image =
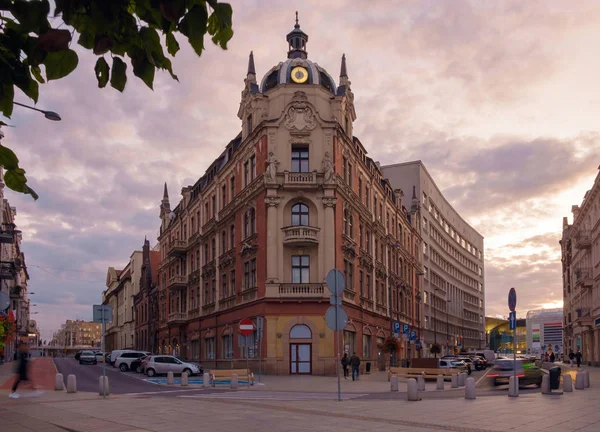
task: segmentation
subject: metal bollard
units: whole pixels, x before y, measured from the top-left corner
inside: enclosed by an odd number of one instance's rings
[[[584,386],[585,388],[589,388],[590,386],[589,371],[586,370],[584,371],[583,372]]]
[[[425,391],[425,381],[424,374],[420,374],[422,375],[418,376],[417,383],[417,390],[420,391]]]
[[[476,399],[476,392],[475,381],[473,377],[469,377],[466,379],[465,388],[465,399]]]
[[[437,377],[437,382],[436,389],[439,390],[444,390],[444,375],[440,374]]]
[[[63,391],[64,389],[64,379],[63,374],[59,373],[57,373],[55,379],[55,391]]]
[[[395,376],[392,376],[390,380],[391,386],[391,391],[394,392],[398,392],[399,390],[398,381],[398,377],[394,375]]]
[[[409,378],[407,382],[407,400],[410,401],[417,401],[419,400],[417,387],[417,380],[414,378]]]
[[[584,390],[585,388],[584,376],[582,372],[578,372],[576,375],[575,385],[575,389],[580,390]]]
[[[235,374],[233,374],[231,378],[231,389],[237,389],[238,387],[238,376]]]
[[[204,373],[203,375],[203,379],[202,384],[204,388],[205,388],[209,387],[210,383],[210,378],[209,373]]]
[[[458,376],[458,386],[460,387],[465,386],[466,379],[467,375],[466,373],[460,373]]]
[[[457,374],[453,374],[451,377],[451,388],[458,388],[458,376]]]
[[[174,375],[172,371],[169,371],[167,374],[167,384],[169,385],[173,385],[174,383]]]
[[[188,386],[188,374],[187,372],[183,372],[181,376],[181,386]]]
[[[103,395],[103,380],[103,376],[100,376],[99,379],[99,395]],[[108,395],[110,394],[109,385],[109,380],[107,376],[105,377],[105,387],[106,395]]]
[[[519,378],[517,377],[511,376],[509,379],[509,391],[508,393],[509,397],[518,397],[519,395]]]
[[[544,375],[542,378],[541,393],[544,394],[551,394],[550,377],[549,375],[545,374]]]
[[[77,393],[76,376],[72,374],[71,374],[67,376],[67,393]]]
[[[568,373],[563,376],[563,391],[566,392],[573,392],[573,385],[572,376]]]

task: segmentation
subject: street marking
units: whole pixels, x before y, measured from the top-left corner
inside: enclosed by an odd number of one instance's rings
[[[176,396],[179,398],[215,399],[229,399],[258,400],[296,401],[309,400],[337,400],[337,394],[323,393],[285,393],[281,392],[273,393],[265,393],[253,391],[240,391],[238,392],[208,393],[203,394]],[[366,394],[354,394],[350,395],[342,395],[342,399],[349,400],[368,395]]]
[[[201,389],[183,389],[181,390],[171,390],[159,391],[145,392],[131,393],[121,394],[124,396],[134,396],[149,395],[160,394],[171,393],[188,392],[197,391],[201,391]]]

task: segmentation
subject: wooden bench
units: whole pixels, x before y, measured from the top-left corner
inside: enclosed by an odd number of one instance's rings
[[[237,375],[238,380],[242,380],[247,381],[250,385],[254,385],[254,374],[247,369],[230,369],[228,370],[211,370],[210,375],[210,381],[213,387],[216,385],[216,381],[220,379],[227,379],[231,380],[233,375]]]
[[[439,374],[443,375],[445,380],[450,379],[453,375],[457,375],[462,371],[458,369],[450,369],[428,368],[413,368],[393,367],[388,368],[388,382],[392,378],[390,377],[394,375],[398,377],[409,378],[416,378],[424,373],[426,379],[436,379]]]

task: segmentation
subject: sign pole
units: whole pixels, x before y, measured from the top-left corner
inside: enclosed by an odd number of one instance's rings
[[[248,336],[245,336],[246,352],[246,364],[248,372],[249,370],[249,359],[248,359],[250,351],[249,349],[248,340]],[[250,385],[250,380],[248,376],[248,380],[247,384],[249,388]]]
[[[336,303],[335,307],[336,325],[337,347],[337,370],[338,392],[338,401],[341,401],[341,388],[340,365],[341,360],[340,353],[340,335],[338,317],[339,308],[337,294],[336,295]],[[335,283],[336,289],[337,293],[338,278],[336,273]]]
[[[101,311],[102,321],[101,325],[102,327],[102,344],[103,366],[103,399],[105,399],[106,395],[106,391],[105,387],[106,381],[106,365],[105,344],[105,323],[104,312],[104,308],[102,305],[102,313]]]

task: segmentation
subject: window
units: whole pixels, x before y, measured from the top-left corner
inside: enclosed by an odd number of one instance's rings
[[[216,195],[213,194],[211,199],[212,209],[212,216],[215,217],[217,208],[216,205]]]
[[[205,243],[204,248],[204,264],[206,264],[210,261],[209,252],[209,247],[208,243]]]
[[[364,359],[370,359],[371,357],[371,335],[365,334],[363,334],[362,353],[363,360]]]
[[[192,360],[197,361],[201,360],[200,359],[200,341],[198,340],[195,340],[191,341],[191,356]]]
[[[228,297],[227,273],[223,273],[221,278],[222,280],[222,285],[221,298],[225,298]]]
[[[359,247],[362,248],[363,248],[364,245],[363,240],[363,234],[364,228],[362,223],[360,223],[359,226]]]
[[[296,283],[298,284],[305,283],[309,283],[310,279],[310,257],[307,255],[293,255],[292,258],[292,283]]]
[[[377,196],[374,196],[373,202],[374,201],[373,211],[376,221],[378,217],[377,212],[378,205],[376,204],[378,203]]]
[[[207,201],[204,206],[205,220],[209,220],[209,205],[208,201]]]
[[[371,232],[367,230],[366,237],[366,249],[370,256],[371,253],[372,255],[371,244]]]
[[[370,203],[371,205],[370,198],[370,191],[368,187],[366,187],[365,192],[365,203],[368,209],[370,210]]]
[[[347,180],[350,187],[352,188],[353,184],[353,173],[352,164],[348,163],[348,180]]]
[[[364,274],[362,270],[360,270],[359,273],[359,292],[361,297],[364,296]]]
[[[252,181],[255,178],[256,174],[256,156],[252,156],[250,159],[250,175]]]
[[[348,237],[353,238],[353,218],[351,210],[347,209],[345,209],[343,214],[344,220],[344,232]]]
[[[249,135],[251,134],[253,130],[252,127],[253,127],[252,122],[252,115],[249,115],[247,118],[247,134]]]
[[[227,188],[225,184],[222,187],[222,192],[221,205],[221,209],[223,209],[227,203]]]
[[[358,190],[359,198],[362,204],[363,201],[363,183],[362,178],[359,178],[358,185]]]
[[[252,259],[244,263],[244,289],[250,289],[256,287],[256,258]]]
[[[230,249],[234,249],[235,247],[235,226],[233,223],[230,227]]]
[[[345,131],[348,136],[350,135],[350,132],[349,121],[348,117],[345,117]]]
[[[372,276],[369,274],[367,274],[366,277],[366,297],[369,299],[373,298],[372,297],[371,285],[372,283]]]
[[[249,182],[250,184],[249,169],[249,161],[246,161],[244,164],[244,186],[248,186]]]
[[[232,176],[230,179],[230,198],[232,201],[235,195],[235,176]]]
[[[343,177],[344,181],[348,182],[348,162],[346,157],[343,157],[342,164],[342,169]]]
[[[309,151],[308,147],[304,146],[292,146],[292,172],[309,172]]]
[[[224,229],[221,234],[221,249],[220,253],[223,254],[227,249],[227,237],[226,232]]]
[[[235,270],[232,270],[230,273],[230,294],[231,296],[235,295],[236,290],[235,283]]]
[[[257,331],[255,329],[253,333],[246,337],[239,335],[239,346],[242,347],[240,351],[240,356],[243,358],[258,358]]]
[[[255,232],[255,210],[256,209],[252,208],[245,213],[244,218],[244,237],[246,238],[254,234]]]
[[[427,243],[423,243],[423,252],[426,256],[428,254]]]
[[[311,339],[312,337],[312,333],[310,329],[307,325],[302,324],[298,324],[294,326],[293,326],[291,330],[290,331],[289,338],[292,339]]]
[[[351,331],[344,330],[343,335],[344,351],[347,351],[349,355],[352,355],[355,351],[356,353],[356,333]]]
[[[212,279],[212,284],[211,303],[214,303],[216,300],[216,289],[217,291],[216,284],[216,279]]]
[[[346,284],[346,288],[351,291],[354,291],[353,276],[354,263],[348,260],[344,260],[344,275]]]
[[[216,237],[213,237],[211,241],[211,258],[213,261],[216,257]]]
[[[209,284],[207,280],[204,284],[204,305],[206,305],[210,303],[209,298]]]
[[[308,206],[302,203],[298,203],[292,207],[292,211],[291,226],[309,226],[309,211]]]
[[[222,352],[222,358],[226,358],[229,359],[233,358],[233,340],[232,335],[223,335],[222,338],[221,346]]]

